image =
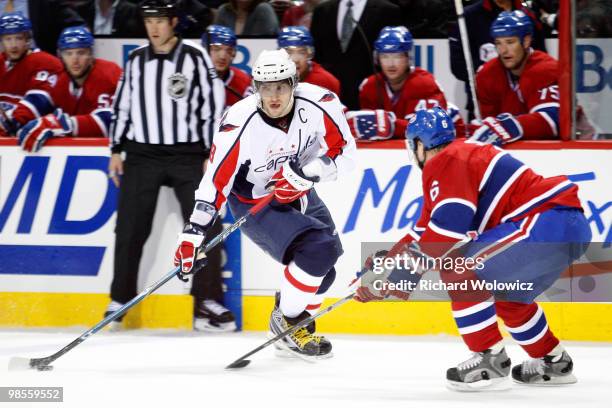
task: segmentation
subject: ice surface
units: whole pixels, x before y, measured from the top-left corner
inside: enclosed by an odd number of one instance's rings
[[[8,361],[11,356],[40,357],[52,354],[79,335],[80,331],[22,331],[0,330],[0,386],[64,386],[64,403],[14,403],[1,406],[32,407],[176,408],[183,407],[307,407],[311,408],[402,407],[530,408],[551,407],[562,408],[609,407],[612,399],[612,344],[567,342],[566,347],[574,359],[578,384],[564,387],[538,388],[515,385],[510,391],[470,394],[453,392],[445,389],[445,369],[470,356],[458,337],[408,337],[328,335],[334,346],[334,357],[313,364],[298,359],[278,358],[270,347],[253,356],[251,365],[238,371],[223,370],[227,364],[266,340],[265,333],[204,334],[178,331],[129,331],[118,333],[103,332],[97,334],[55,362],[53,371],[7,371]],[[508,352],[514,363],[522,361],[526,354],[509,340]]]

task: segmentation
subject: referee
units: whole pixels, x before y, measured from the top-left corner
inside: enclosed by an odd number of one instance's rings
[[[178,22],[176,5],[171,0],[145,0],[140,7],[150,43],[133,51],[130,55],[114,98],[114,111],[110,134],[111,138],[111,156],[108,175],[119,188],[113,280],[111,287],[111,300],[106,316],[137,295],[138,270],[144,245],[150,233],[159,191],[162,186],[172,187],[179,201],[184,220],[188,220],[195,202],[194,193],[202,177],[204,163],[208,157],[213,133],[218,125],[225,101],[224,84],[217,76],[208,54],[197,44],[182,39],[174,33]],[[212,286],[213,297],[221,297],[221,278],[211,273],[203,273],[194,282],[193,291],[197,291],[197,280],[207,279],[212,282],[200,282],[199,285]],[[217,271],[209,271],[220,275],[220,264]],[[214,265],[213,256],[208,261]]]

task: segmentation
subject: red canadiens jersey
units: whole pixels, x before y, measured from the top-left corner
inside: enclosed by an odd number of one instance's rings
[[[14,64],[7,60],[4,53],[0,54],[0,102],[5,111],[12,111],[20,103],[28,111],[35,116],[40,116],[36,106],[49,105],[50,101],[49,93],[52,86],[56,83],[59,73],[64,69],[59,59],[45,52],[37,50],[32,50],[19,61]],[[12,116],[22,124],[28,121]],[[28,93],[28,101],[23,99]]]
[[[326,70],[319,64],[311,60],[310,70],[302,82],[313,84],[327,89],[333,92],[339,96],[340,94],[340,83],[338,79],[332,74]]]
[[[235,67],[230,67],[229,73],[227,77],[224,81],[226,93],[226,107],[229,107],[253,93],[251,76],[245,72]]]
[[[71,135],[85,137],[108,137],[108,120],[111,114],[112,99],[122,72],[121,68],[113,62],[97,58],[82,87],[77,87],[67,72],[65,71],[60,74],[56,83],[50,90],[51,99],[55,108],[60,108],[72,117],[75,128]],[[35,118],[31,111],[19,106],[14,114],[29,121]],[[45,114],[50,112],[40,112]]]
[[[382,73],[369,76],[361,83],[359,96],[361,109],[381,109],[394,112],[396,116],[394,138],[404,139],[408,121],[406,117],[419,109],[428,109],[437,106],[447,109],[447,102],[443,93],[433,75],[425,70],[415,67],[406,79],[400,92],[394,93],[389,86]]]
[[[528,57],[525,67],[519,78],[514,77],[509,71],[504,68],[500,60],[496,58],[483,65],[477,73],[477,93],[481,111],[483,117],[494,116],[503,113],[510,113],[516,117],[522,128],[523,139],[552,139],[557,137],[558,133],[559,111],[559,90],[558,85],[559,71],[558,62],[547,54],[540,51],[533,51]]]
[[[414,230],[421,235],[420,242],[436,242],[453,243],[464,239],[471,230],[480,233],[508,221],[516,221],[535,213],[539,213],[556,206],[582,208],[577,195],[578,187],[563,176],[544,178],[505,151],[494,146],[462,140],[456,140],[427,162],[423,170],[422,179],[424,204],[421,216]],[[436,247],[431,255],[438,256],[445,252]]]

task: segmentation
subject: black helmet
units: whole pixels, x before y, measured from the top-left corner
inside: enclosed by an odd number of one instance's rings
[[[140,3],[140,10],[142,18],[151,17],[169,17],[171,18],[177,15],[177,11],[176,2],[173,0],[145,0]]]

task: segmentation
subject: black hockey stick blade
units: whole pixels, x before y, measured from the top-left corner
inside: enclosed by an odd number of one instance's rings
[[[239,358],[224,368],[229,369],[238,369],[243,368],[250,364],[251,361],[247,359],[247,358],[297,330],[306,326],[319,317],[333,310],[352,299],[355,293],[351,293],[333,304],[321,310],[317,313],[302,320],[295,325],[287,329]]]
[[[10,371],[21,371],[31,369],[36,369],[40,371],[49,371],[53,369],[53,367],[47,363],[51,362],[46,360],[48,359],[42,358],[33,358],[13,357],[9,360],[8,369]]]
[[[237,360],[225,367],[227,369],[236,369],[243,368],[250,364],[251,360],[245,359],[240,359],[238,360]]]

